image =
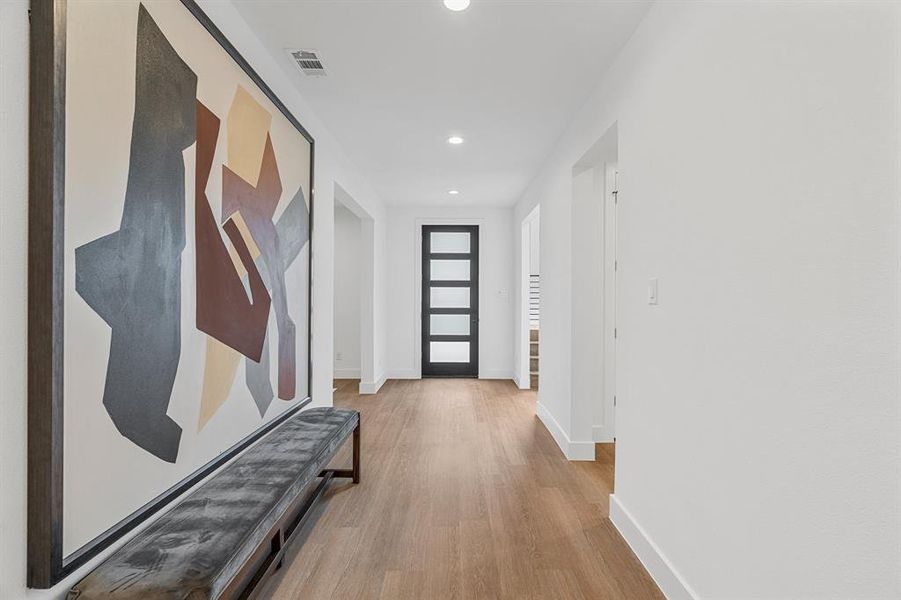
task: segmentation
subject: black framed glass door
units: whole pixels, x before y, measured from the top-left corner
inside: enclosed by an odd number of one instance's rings
[[[479,287],[479,245],[478,226],[433,225],[423,226],[422,235],[422,377],[478,377]]]

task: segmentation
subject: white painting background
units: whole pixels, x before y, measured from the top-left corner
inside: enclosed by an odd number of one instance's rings
[[[309,394],[308,297],[310,246],[309,241],[285,274],[289,311],[296,325],[296,398],[290,403],[275,398],[262,419],[245,384],[243,359],[226,401],[201,431],[197,431],[207,335],[196,329],[194,221],[194,145],[185,150],[185,221],[186,245],[182,254],[181,357],[167,414],[183,428],[176,464],[160,460],[119,434],[102,404],[111,329],[75,292],[75,248],[119,229],[128,175],[135,84],[135,43],[139,2],[128,0],[114,2],[80,0],[68,4],[67,51],[64,337],[64,474],[63,539],[64,555],[71,554],[265,423],[291,407]],[[275,221],[301,186],[309,208],[310,145],[178,0],[153,0],[143,3],[178,54],[198,76],[197,98],[220,118],[220,133],[207,193],[214,215],[221,215],[221,167],[226,162],[227,114],[238,84],[272,114],[271,136],[283,189]],[[277,391],[277,338],[274,311],[270,311],[269,344],[272,386]]]

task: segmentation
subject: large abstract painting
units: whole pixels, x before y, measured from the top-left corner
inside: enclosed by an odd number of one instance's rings
[[[64,104],[57,128],[65,131],[64,151],[58,155],[65,181],[53,194],[51,271],[63,278],[51,309],[59,318],[58,328],[49,330],[49,361],[59,360],[61,377],[50,409],[62,414],[62,440],[53,438],[63,494],[49,503],[63,523],[51,541],[62,560],[49,579],[66,572],[66,556],[83,558],[125,531],[305,403],[310,393],[310,264],[313,140],[193,2],[173,0],[35,0],[38,9],[61,12],[64,58]],[[48,208],[41,189],[32,188],[32,209]],[[32,342],[45,325],[30,322]],[[38,253],[42,238],[32,235],[32,253]],[[38,353],[30,369],[38,369],[44,357]]]

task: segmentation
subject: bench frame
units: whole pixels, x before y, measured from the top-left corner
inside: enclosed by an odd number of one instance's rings
[[[223,591],[219,598],[230,599],[250,600],[257,598],[263,583],[282,566],[284,556],[288,547],[308,522],[314,508],[323,495],[330,481],[334,478],[349,478],[355,484],[360,483],[361,467],[361,418],[352,433],[352,469],[324,469],[319,474],[320,481],[312,492],[298,496],[267,534],[248,560]]]

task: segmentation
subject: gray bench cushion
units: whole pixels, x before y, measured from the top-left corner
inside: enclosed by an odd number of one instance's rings
[[[356,411],[328,408],[314,408],[297,414],[278,427],[176,505],[120,549],[71,589],[69,598],[83,600],[106,598],[154,600],[216,598],[304,488],[316,478],[342,442],[352,433],[360,418]]]

